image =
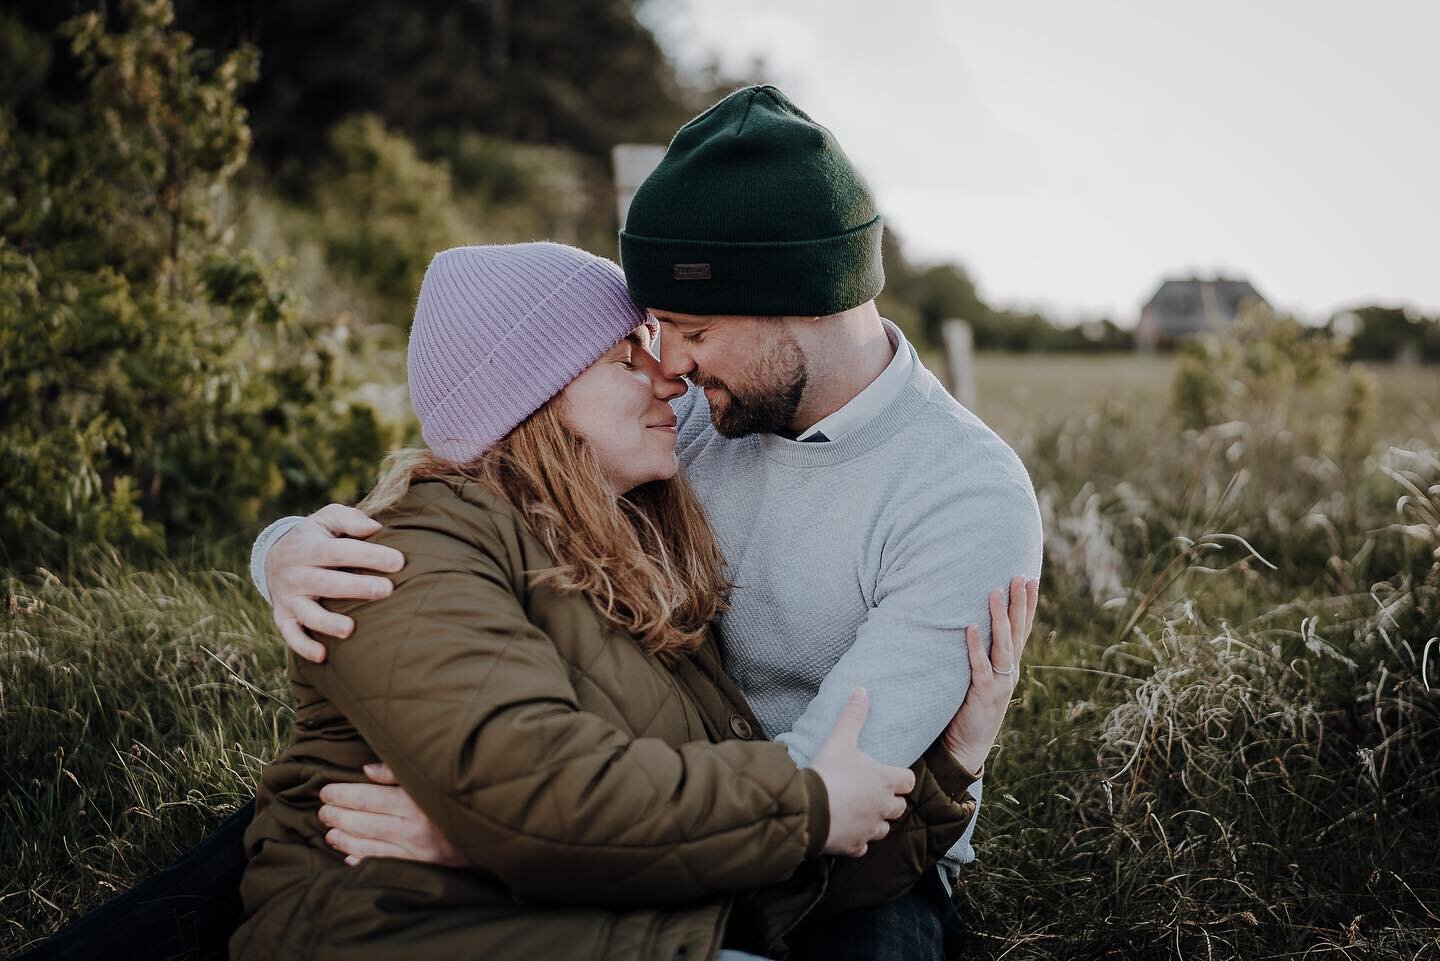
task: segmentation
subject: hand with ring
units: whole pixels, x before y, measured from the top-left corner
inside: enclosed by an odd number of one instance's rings
[[[994,743],[1018,681],[1018,666],[1032,629],[1038,600],[1038,582],[1016,577],[1010,582],[1008,612],[1003,592],[997,589],[990,593],[989,606],[992,623],[992,642],[988,657],[982,646],[978,628],[972,624],[965,629],[971,670],[971,682],[963,704],[942,734],[945,747],[965,770],[978,774]]]

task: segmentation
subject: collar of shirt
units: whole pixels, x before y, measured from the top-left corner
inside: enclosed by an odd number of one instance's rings
[[[842,407],[799,434],[796,440],[804,441],[817,432],[822,433],[828,441],[838,440],[847,432],[865,423],[877,412],[889,405],[903,390],[910,377],[912,357],[898,330],[889,321],[884,321],[887,335],[895,355],[878,377]]]

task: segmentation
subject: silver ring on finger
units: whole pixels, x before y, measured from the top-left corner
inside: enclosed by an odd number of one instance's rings
[[[1015,674],[1017,668],[1017,664],[1012,664],[1009,669],[1002,671],[997,669],[992,666],[992,670],[996,675],[1003,676],[1010,676]]]

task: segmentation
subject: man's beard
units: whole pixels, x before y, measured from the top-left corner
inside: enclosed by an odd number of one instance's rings
[[[804,355],[798,344],[787,331],[775,340],[774,351],[755,374],[756,384],[739,390],[718,380],[706,377],[697,369],[690,378],[697,386],[723,390],[728,397],[722,408],[711,405],[711,419],[718,433],[731,439],[759,433],[788,434],[805,389],[808,373]]]

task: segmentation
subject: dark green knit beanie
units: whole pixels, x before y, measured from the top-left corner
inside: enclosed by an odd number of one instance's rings
[[[620,240],[621,259],[631,295],[642,306],[692,314],[787,315],[830,315],[872,300],[884,286],[881,252],[882,223],[867,187],[830,132],[813,121],[773,86],[750,86],[731,95],[680,128],[661,162],[635,193]]]

